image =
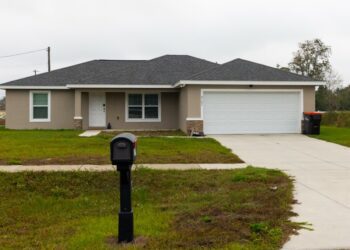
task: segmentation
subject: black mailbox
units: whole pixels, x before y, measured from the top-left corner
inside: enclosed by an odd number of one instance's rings
[[[133,215],[131,195],[132,190],[131,183],[131,168],[136,158],[136,136],[130,133],[122,133],[113,138],[110,144],[110,155],[112,164],[117,166],[117,169],[120,173],[120,206],[118,228],[118,242],[132,242],[134,237],[133,232]]]
[[[130,133],[122,133],[113,138],[110,144],[110,151],[111,161],[113,165],[117,165],[118,168],[123,167],[127,167],[131,166],[134,162],[136,158],[136,140],[137,142],[136,136]]]

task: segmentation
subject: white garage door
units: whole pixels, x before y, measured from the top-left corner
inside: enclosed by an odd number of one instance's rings
[[[269,133],[301,133],[301,99],[300,92],[246,92],[205,92],[204,90],[202,99],[203,107],[204,133],[209,134],[246,134]]]

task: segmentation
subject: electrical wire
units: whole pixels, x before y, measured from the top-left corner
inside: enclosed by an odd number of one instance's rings
[[[0,59],[5,58],[13,57],[16,56],[28,54],[35,53],[41,51],[47,50],[47,48],[43,49],[42,49],[30,51],[20,53],[3,56],[0,56]]]

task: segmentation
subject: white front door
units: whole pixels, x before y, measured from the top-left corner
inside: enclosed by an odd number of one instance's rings
[[[89,127],[106,127],[106,100],[105,93],[89,93]]]
[[[302,112],[301,101],[302,97],[300,91],[269,91],[231,91],[204,92],[203,97],[204,132],[207,134],[247,134],[280,133],[301,133],[301,116]]]

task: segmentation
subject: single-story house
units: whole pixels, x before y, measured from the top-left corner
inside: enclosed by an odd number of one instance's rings
[[[216,63],[186,55],[167,55],[149,60],[95,60],[1,84],[0,88],[6,90],[6,127],[12,129],[97,129],[106,128],[109,124],[112,129],[129,130],[171,130],[180,129],[186,132],[195,131],[207,134],[285,133],[301,133],[302,112],[315,110],[315,87],[324,83],[310,78],[278,69],[241,59],[236,59],[223,64]]]

